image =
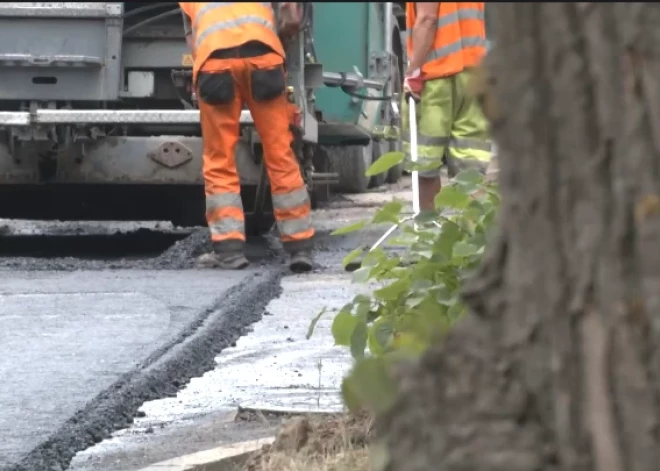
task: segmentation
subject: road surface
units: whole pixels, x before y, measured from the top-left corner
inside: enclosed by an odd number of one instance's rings
[[[0,261],[0,469],[23,470],[61,469],[119,471],[136,470],[155,462],[218,445],[268,435],[278,422],[279,414],[255,420],[235,416],[238,408],[333,411],[341,408],[337,386],[351,363],[344,350],[334,347],[329,331],[333,312],[320,322],[311,340],[304,339],[311,318],[322,309],[338,310],[360,290],[341,269],[341,259],[357,245],[375,241],[380,230],[343,237],[329,237],[329,231],[369,216],[378,206],[394,197],[406,197],[405,188],[398,188],[404,193],[380,192],[341,198],[313,215],[319,234],[314,272],[303,275],[287,274],[278,250],[278,242],[269,237],[251,242],[249,251],[252,267],[242,273],[192,269],[192,260],[208,244],[206,231],[197,230],[189,237],[166,225],[154,229],[181,241],[151,257],[126,256],[111,260],[74,252],[81,244],[65,239],[72,225],[7,222],[10,232],[24,235],[61,234],[58,244],[74,256],[58,259],[44,246],[50,239],[37,239],[37,248],[18,247],[24,256],[4,256]],[[117,226],[86,224],[75,229],[78,234],[113,232]],[[131,234],[135,229],[129,225],[118,230]]]

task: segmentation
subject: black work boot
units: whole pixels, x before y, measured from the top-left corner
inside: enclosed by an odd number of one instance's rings
[[[303,273],[311,271],[313,267],[313,261],[311,253],[311,250],[299,250],[291,254],[291,258],[289,264],[289,268],[295,273]]]
[[[210,252],[200,256],[197,260],[196,264],[198,268],[217,268],[229,270],[240,270],[245,268],[250,264],[243,252]]]

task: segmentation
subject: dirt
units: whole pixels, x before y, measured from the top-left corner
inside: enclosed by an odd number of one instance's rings
[[[298,416],[287,421],[277,435],[275,441],[270,445],[265,445],[262,449],[251,456],[245,464],[242,471],[277,471],[283,468],[290,469],[297,469],[296,463],[304,463],[306,467],[311,466],[318,469],[331,469],[326,465],[330,461],[334,462],[336,457],[349,451],[365,450],[369,440],[371,428],[371,419],[366,415],[332,415],[320,416]]]

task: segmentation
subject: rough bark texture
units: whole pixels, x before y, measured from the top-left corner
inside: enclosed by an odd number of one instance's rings
[[[660,196],[660,3],[541,3],[493,3],[497,41],[492,59],[498,110],[493,132],[499,144],[502,206],[498,225],[481,268],[464,292],[471,312],[443,344],[431,350],[404,379],[400,401],[384,422],[390,457],[388,471],[657,471],[660,467]]]

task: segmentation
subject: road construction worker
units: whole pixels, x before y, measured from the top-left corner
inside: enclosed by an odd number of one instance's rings
[[[265,163],[270,182],[275,217],[285,250],[291,254],[290,266],[293,271],[309,271],[312,267],[311,253],[314,230],[312,226],[310,199],[296,158],[291,147],[293,137],[290,128],[290,104],[286,96],[284,64],[285,52],[278,34],[290,36],[296,33],[300,23],[300,14],[296,3],[279,3],[278,26],[271,3],[239,3],[181,2],[186,39],[193,52],[193,87],[198,96],[203,142],[203,170],[206,198],[206,216],[211,235],[213,251],[200,257],[200,265],[240,270],[248,265],[244,252],[245,239],[244,216],[240,191],[240,183],[235,161],[235,149],[239,136],[239,121],[243,104],[247,103],[263,146]]]
[[[406,6],[407,48],[409,62],[404,81],[404,103],[402,108],[402,121],[405,137],[409,130],[409,112],[407,98],[411,95],[417,103],[417,138],[419,163],[428,166],[435,161],[446,165],[450,178],[467,167],[475,167],[484,173],[490,158],[490,143],[488,139],[488,125],[477,99],[468,91],[474,67],[478,65],[486,53],[486,37],[484,17],[484,2],[408,2]],[[434,198],[441,187],[439,164],[433,169],[419,171],[420,206],[422,210],[434,210]],[[404,142],[404,149],[408,154],[410,149],[409,142]]]

